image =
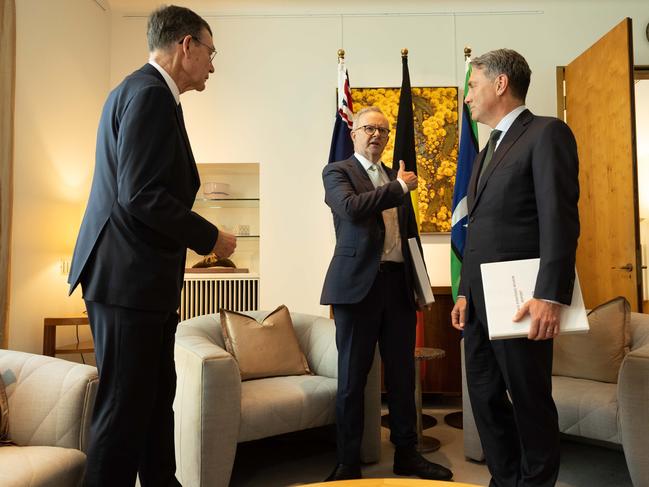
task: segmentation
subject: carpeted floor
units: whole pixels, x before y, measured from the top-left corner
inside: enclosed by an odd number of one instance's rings
[[[335,433],[333,428],[327,427],[246,443],[239,445],[230,487],[284,487],[322,481],[335,466]],[[566,440],[562,444],[562,463],[557,487],[632,487],[623,452]],[[463,453],[462,431],[448,426],[443,419],[446,414],[458,409],[456,404],[449,405],[430,399],[425,402],[423,411],[437,418],[438,424],[423,433],[441,440],[441,450],[425,455],[429,460],[443,465],[454,471],[454,481],[488,485],[490,476],[484,464],[465,460]],[[363,477],[396,477],[392,472],[392,461],[393,449],[388,439],[389,430],[382,428],[382,454],[380,463],[363,466]]]

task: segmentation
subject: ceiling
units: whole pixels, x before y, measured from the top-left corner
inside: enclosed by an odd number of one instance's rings
[[[324,6],[331,5],[334,9],[336,5],[345,4],[336,0],[324,1],[284,0],[280,2],[276,0],[169,0],[96,0],[100,3],[109,4],[111,9],[118,12],[128,14],[136,13],[141,14],[147,14],[162,4],[177,4],[191,9],[202,15],[209,13],[222,12],[249,11],[254,10],[264,12],[271,10],[276,10],[280,5],[283,9],[302,5],[307,9],[319,5]],[[375,3],[380,4],[385,0],[379,0]],[[391,0],[386,0],[386,3],[391,2]]]
[[[404,12],[425,10],[433,11],[484,10],[486,4],[488,10],[493,10],[491,3],[484,0],[427,0],[357,0],[350,1],[346,0],[165,0],[93,0],[102,5],[109,5],[112,11],[124,14],[146,15],[162,4],[177,4],[191,9],[202,15],[217,14],[285,13],[296,9],[310,13],[355,12]],[[521,5],[519,0],[498,0],[499,8],[508,7],[517,10],[521,8],[525,9],[525,4]]]

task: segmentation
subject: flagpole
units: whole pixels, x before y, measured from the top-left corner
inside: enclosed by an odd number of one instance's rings
[[[338,49],[337,54],[339,63],[343,61],[344,61],[345,54],[345,50],[341,48],[342,49]]]

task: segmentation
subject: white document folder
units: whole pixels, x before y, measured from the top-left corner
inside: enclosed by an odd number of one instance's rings
[[[435,301],[426,267],[416,238],[414,237],[408,239],[409,248],[415,274],[415,290],[419,306],[425,306],[434,302]]]
[[[527,337],[532,319],[528,313],[520,322],[514,322],[512,318],[524,303],[533,297],[540,262],[539,258],[522,260],[498,262],[481,264],[481,269],[489,334],[491,340],[497,339]],[[571,305],[562,307],[560,328],[562,333],[579,333],[588,331],[589,327],[578,277],[575,273],[575,282],[573,290]]]

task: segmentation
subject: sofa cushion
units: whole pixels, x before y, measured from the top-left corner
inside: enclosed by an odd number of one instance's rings
[[[9,436],[8,401],[5,389],[4,381],[0,373],[0,446],[6,443],[10,443]]]
[[[553,375],[573,377],[611,383],[617,383],[619,370],[624,357],[629,350],[630,340],[629,322],[630,318],[630,305],[624,297],[619,297],[600,305],[589,312],[588,317],[590,328],[589,333],[569,335],[561,335],[554,340],[554,352]]]
[[[618,408],[616,384],[559,376],[552,376],[553,394],[557,408],[559,419],[559,428],[562,433],[620,444],[622,442],[618,432],[617,416]]]
[[[337,379],[311,375],[275,377],[241,383],[241,411],[246,413],[241,416],[239,442],[252,440],[329,424],[335,422],[335,399],[337,387]]]
[[[8,446],[0,448],[0,484],[4,487],[53,487],[81,485],[84,476],[86,455],[79,450],[68,448],[41,446],[20,447],[16,446]]]
[[[261,323],[252,317],[241,313],[221,309],[221,326],[227,351],[235,357],[239,366],[242,380],[268,377],[310,374],[307,361],[299,345],[287,307],[282,305],[265,317]]]

